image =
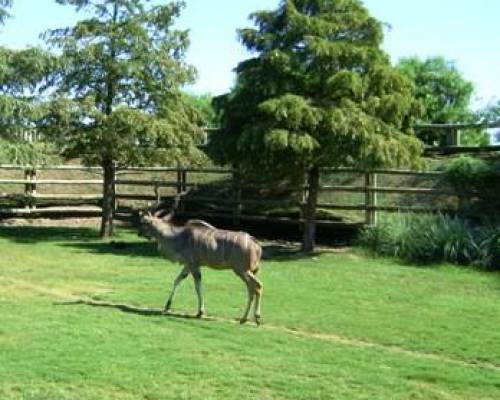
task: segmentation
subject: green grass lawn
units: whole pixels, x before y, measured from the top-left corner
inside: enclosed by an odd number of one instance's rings
[[[394,261],[368,258],[354,251],[332,252],[305,257],[293,252],[276,252],[265,260],[261,277],[265,286],[263,306],[264,326],[240,325],[234,321],[242,314],[246,294],[242,282],[232,273],[206,270],[203,277],[208,318],[200,320],[140,312],[141,307],[160,308],[179,268],[158,257],[152,244],[140,240],[131,232],[121,230],[114,244],[97,240],[97,229],[67,228],[0,227],[0,399],[369,399],[500,399],[500,276],[447,266],[423,269],[401,265]],[[180,313],[195,313],[196,301],[192,281],[188,280],[181,287],[173,307]],[[133,305],[127,312],[115,307],[98,307],[77,303],[78,299],[91,299]]]

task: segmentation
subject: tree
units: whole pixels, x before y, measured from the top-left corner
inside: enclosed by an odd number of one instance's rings
[[[186,100],[192,107],[198,111],[201,117],[203,125],[207,127],[218,125],[218,121],[216,113],[212,103],[214,97],[210,94],[204,94],[200,95],[185,93],[184,95]]]
[[[492,123],[500,123],[500,100],[496,100],[498,101],[491,103],[482,110],[481,110],[479,114],[481,119],[483,122]]]
[[[38,48],[29,48],[25,50],[12,50],[0,46],[0,162],[27,165],[43,164],[57,159],[55,150],[50,144],[25,140],[25,136],[32,136],[36,129],[36,122],[43,114],[43,104],[36,100],[36,91],[54,60],[50,54]],[[0,26],[8,16],[7,8],[13,4],[11,0],[0,0]]]
[[[30,48],[23,50],[13,50],[0,47],[0,136],[9,139],[17,139],[20,133],[35,130],[37,120],[41,118],[44,112],[44,103],[36,96],[40,86],[46,84],[44,80],[50,70],[54,68],[57,59],[46,51],[36,48]]]
[[[411,79],[415,86],[415,96],[423,103],[425,110],[419,122],[436,124],[443,123],[461,123],[476,122],[477,118],[471,107],[471,102],[474,91],[474,84],[467,80],[457,68],[454,62],[446,60],[442,57],[434,57],[422,60],[416,56],[399,60],[397,67],[401,72]],[[487,144],[486,134],[482,131],[469,130],[463,134],[463,142],[470,144]],[[419,130],[418,135],[429,144],[435,142],[446,144],[443,136],[437,138],[435,130]]]
[[[85,163],[102,165],[104,173],[103,196],[103,212],[101,226],[101,236],[113,235],[114,187],[115,170],[128,165],[165,160],[181,162],[185,158],[202,157],[196,146],[203,134],[195,116],[196,110],[184,101],[179,87],[195,79],[195,70],[184,62],[185,54],[189,43],[187,31],[174,30],[173,24],[184,6],[184,1],[176,1],[162,5],[150,5],[150,0],[55,0],[60,4],[73,6],[90,14],[89,18],[78,22],[75,26],[50,31],[45,34],[46,42],[61,53],[60,67],[53,72],[51,84],[56,90],[52,106],[44,121],[44,131],[61,142],[67,156],[80,156]]]
[[[412,120],[420,108],[412,96],[412,83],[391,66],[388,57],[380,48],[383,37],[382,24],[371,16],[360,0],[282,0],[277,10],[256,12],[250,16],[258,27],[239,30],[239,34],[243,44],[256,55],[238,65],[236,86],[231,92],[216,100],[222,112],[223,130],[213,138],[213,146],[218,148],[216,155],[219,162],[232,163],[236,168],[271,173],[278,171],[286,175],[306,173],[307,193],[304,214],[305,220],[303,250],[310,251],[314,248],[316,208],[319,188],[320,167],[354,166],[360,168],[417,163],[423,147],[411,132]]]
[[[489,133],[492,140],[494,144],[500,143],[500,100],[496,100],[496,102],[492,102],[483,109],[479,111],[479,117],[482,122],[492,124],[497,127],[492,129]]]
[[[7,10],[12,4],[12,0],[0,0],[0,25],[4,25],[3,24],[5,20],[9,15],[8,11]]]

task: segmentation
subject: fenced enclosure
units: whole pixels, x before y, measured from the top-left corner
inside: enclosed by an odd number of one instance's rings
[[[221,217],[232,218],[236,225],[242,221],[261,220],[301,224],[306,186],[286,182],[269,184],[252,182],[243,179],[229,169],[214,168],[158,167],[134,167],[118,171],[115,179],[116,193],[115,201],[118,212],[124,212],[143,207],[152,202],[172,199],[175,194],[190,189],[188,195],[184,197],[181,212],[188,216]],[[424,172],[384,169],[366,171],[346,168],[334,169],[322,169],[321,174],[317,219],[319,223],[361,223],[376,224],[378,212],[433,212],[456,213],[464,203],[463,194],[457,193],[443,183],[443,172],[434,171]],[[99,214],[102,197],[102,171],[100,167],[87,167],[76,165],[29,167],[2,165],[0,169],[0,215],[35,215],[65,213],[86,214]]]

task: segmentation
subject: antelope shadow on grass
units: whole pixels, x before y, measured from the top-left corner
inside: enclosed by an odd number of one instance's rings
[[[78,299],[76,300],[52,303],[56,306],[74,306],[83,305],[91,307],[116,309],[125,313],[147,316],[161,316],[179,319],[198,319],[206,321],[214,321],[216,318],[204,317],[200,318],[195,315],[170,311],[165,313],[162,309],[156,308],[141,307],[123,303],[118,303],[102,301]]]

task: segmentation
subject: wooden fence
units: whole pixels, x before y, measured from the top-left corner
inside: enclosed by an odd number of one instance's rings
[[[119,209],[124,203],[132,201],[149,202],[168,198],[191,187],[196,187],[185,199],[186,212],[207,217],[226,217],[231,216],[236,224],[243,220],[264,220],[278,222],[302,222],[303,197],[301,193],[307,188],[296,186],[290,189],[291,196],[285,199],[251,198],[245,195],[251,189],[257,193],[266,186],[244,182],[233,174],[232,170],[215,168],[152,167],[148,168],[130,168],[118,171],[116,181],[116,202]],[[455,193],[435,187],[442,172],[421,172],[402,170],[378,170],[364,171],[344,168],[344,169],[322,169],[322,182],[318,209],[336,212],[357,212],[366,224],[376,224],[378,212],[428,212],[433,211],[454,212],[453,207],[439,207],[431,202],[418,206],[385,201],[379,203],[379,197],[388,195],[429,197],[444,196],[457,199],[456,204],[461,203]],[[27,167],[0,165],[0,201],[13,205],[0,207],[0,214],[4,215],[73,213],[78,214],[100,214],[99,204],[102,199],[102,172],[100,167],[91,168],[69,165],[63,166]],[[208,185],[200,182],[195,177],[200,174],[230,177],[223,181],[208,183],[209,186],[226,189],[223,195],[203,194],[195,189]],[[294,208],[298,210],[297,217],[281,216],[271,216],[249,211],[257,207],[265,208],[280,207]],[[390,177],[423,178],[432,184],[428,187],[403,186],[384,183]],[[135,179],[132,174],[167,173],[172,178],[166,179]],[[189,203],[204,204],[216,204],[220,211],[199,211],[190,209]],[[53,171],[73,175],[64,179],[40,178],[41,170],[45,176]],[[341,193],[358,194],[358,199],[341,202],[331,200],[331,196],[339,198]],[[76,170],[97,175],[96,179],[74,179]],[[83,185],[94,189],[83,193],[68,193],[67,187],[77,188]],[[352,177],[348,184],[336,182],[336,177],[347,174]],[[16,179],[1,177],[7,175],[6,171],[15,171],[24,177]],[[52,189],[57,188],[53,193],[45,193],[41,188],[48,186]],[[133,187],[137,189],[133,194],[121,189],[127,187]],[[328,218],[319,217],[319,223],[329,223]],[[79,206],[68,206],[77,202]],[[12,190],[13,186],[21,190]]]

